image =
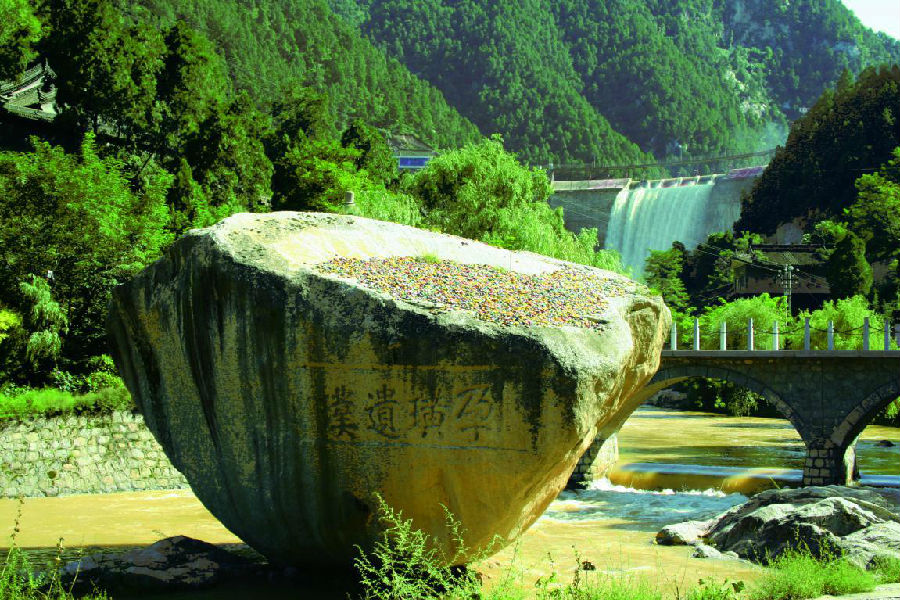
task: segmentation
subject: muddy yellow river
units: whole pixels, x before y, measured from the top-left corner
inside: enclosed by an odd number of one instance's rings
[[[556,571],[563,583],[573,576],[577,560],[594,563],[598,572],[644,577],[670,591],[690,587],[700,577],[752,580],[759,571],[742,563],[691,558],[692,549],[656,546],[652,538],[662,525],[689,519],[707,518],[745,500],[738,491],[751,491],[796,477],[803,458],[802,443],[786,421],[771,419],[735,418],[643,408],[632,417],[619,434],[621,459],[610,479],[576,492],[564,492],[515,547],[509,547],[476,566],[489,585],[497,582],[513,567],[521,581],[529,584]],[[36,558],[51,554],[60,536],[69,556],[76,548],[125,548],[145,545],[177,533],[219,544],[239,543],[187,490],[25,499],[23,503],[13,500],[0,500],[0,535],[8,539],[20,511],[18,546],[35,549]],[[862,475],[900,483],[900,428],[868,427],[857,446]],[[323,584],[310,582],[306,597],[344,599],[351,583],[331,579]],[[233,588],[166,598],[225,599],[249,597],[249,591]],[[303,597],[301,590],[294,586],[287,590],[268,589],[267,598]],[[883,448],[883,439],[896,445]]]

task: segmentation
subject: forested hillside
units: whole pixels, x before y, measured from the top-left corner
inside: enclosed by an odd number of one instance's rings
[[[658,158],[731,154],[771,148],[784,139],[788,121],[797,117],[846,69],[855,74],[870,65],[900,61],[900,42],[866,29],[838,0],[739,0],[561,0],[552,3],[520,2],[514,8],[483,0],[409,2],[405,0],[329,0],[348,25],[356,26],[389,54],[441,89],[453,105],[485,131],[498,131],[526,159],[536,162],[576,160],[624,164],[636,157],[606,131],[615,130]],[[597,148],[598,131],[607,136]]]
[[[442,90],[451,104],[476,123],[483,132],[500,132],[506,139],[508,146],[526,160],[536,162],[574,159],[610,163],[646,162],[649,158],[636,145],[614,130],[606,119],[582,95],[580,78],[574,70],[570,55],[559,37],[555,20],[539,0],[528,0],[517,3],[474,2],[444,3],[439,0],[424,0],[419,2],[375,2],[371,7],[364,31],[391,55]]]
[[[157,19],[166,27],[180,18],[210,38],[224,57],[236,87],[248,93],[262,108],[280,102],[292,86],[307,86],[327,96],[327,111],[336,117],[335,129],[343,129],[355,118],[395,133],[413,133],[428,143],[441,148],[459,147],[480,137],[477,129],[446,102],[441,92],[414,75],[405,67],[376,49],[355,30],[333,14],[323,0],[250,0],[245,2],[202,0],[141,0],[121,3],[128,12],[145,20]]]
[[[827,219],[843,219],[858,195],[856,182],[859,177],[876,170],[892,158],[892,151],[900,145],[900,66],[866,69],[855,82],[850,77],[840,80],[835,89],[826,90],[805,115],[794,122],[786,144],[778,152],[742,203],[741,217],[734,228],[768,234],[774,233],[779,224],[798,219],[808,224]]]

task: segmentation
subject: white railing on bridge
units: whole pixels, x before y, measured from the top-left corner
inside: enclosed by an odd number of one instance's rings
[[[835,350],[835,333],[851,336],[862,336],[862,350],[869,351],[871,334],[870,321],[866,316],[862,326],[848,331],[836,332],[833,321],[828,321],[826,330],[815,330],[826,334],[826,344],[828,352]],[[750,351],[761,349],[756,347],[755,338],[757,333],[771,334],[771,350],[777,351],[782,349],[781,336],[790,332],[780,331],[778,321],[773,322],[771,330],[762,331],[755,329],[753,319],[749,318],[747,326],[746,348],[740,348]],[[900,323],[893,325],[893,340],[890,322],[884,322],[883,329],[883,350],[890,350],[892,341],[896,346],[895,350],[900,350]],[[692,350],[701,351],[701,337],[700,318],[695,318],[693,322],[693,329]],[[803,351],[811,351],[811,327],[810,318],[806,316],[803,328]],[[719,351],[728,351],[727,330],[727,322],[721,322],[719,329]],[[677,324],[673,322],[670,335],[670,351],[678,350],[678,337]]]

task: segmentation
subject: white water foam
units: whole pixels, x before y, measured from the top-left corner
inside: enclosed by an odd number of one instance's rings
[[[653,530],[674,522],[706,519],[721,513],[736,505],[746,502],[747,497],[738,493],[727,494],[717,489],[678,491],[669,489],[659,491],[643,490],[612,484],[608,479],[604,478],[596,481],[583,490],[563,491],[541,518],[559,521],[583,521],[613,519],[630,521],[639,529]]]
[[[713,223],[716,213],[710,205],[714,184],[695,184],[684,186],[623,188],[616,197],[608,224],[605,240],[605,248],[618,250],[622,256],[623,263],[631,268],[636,275],[643,273],[644,263],[651,250],[668,250],[674,241],[679,241],[692,250],[713,231],[730,229],[731,223]]]

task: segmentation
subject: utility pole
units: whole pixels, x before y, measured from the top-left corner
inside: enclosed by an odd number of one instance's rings
[[[787,302],[788,314],[792,315],[792,299],[793,273],[794,267],[791,265],[784,265],[781,274],[781,285],[783,286],[784,294]]]

